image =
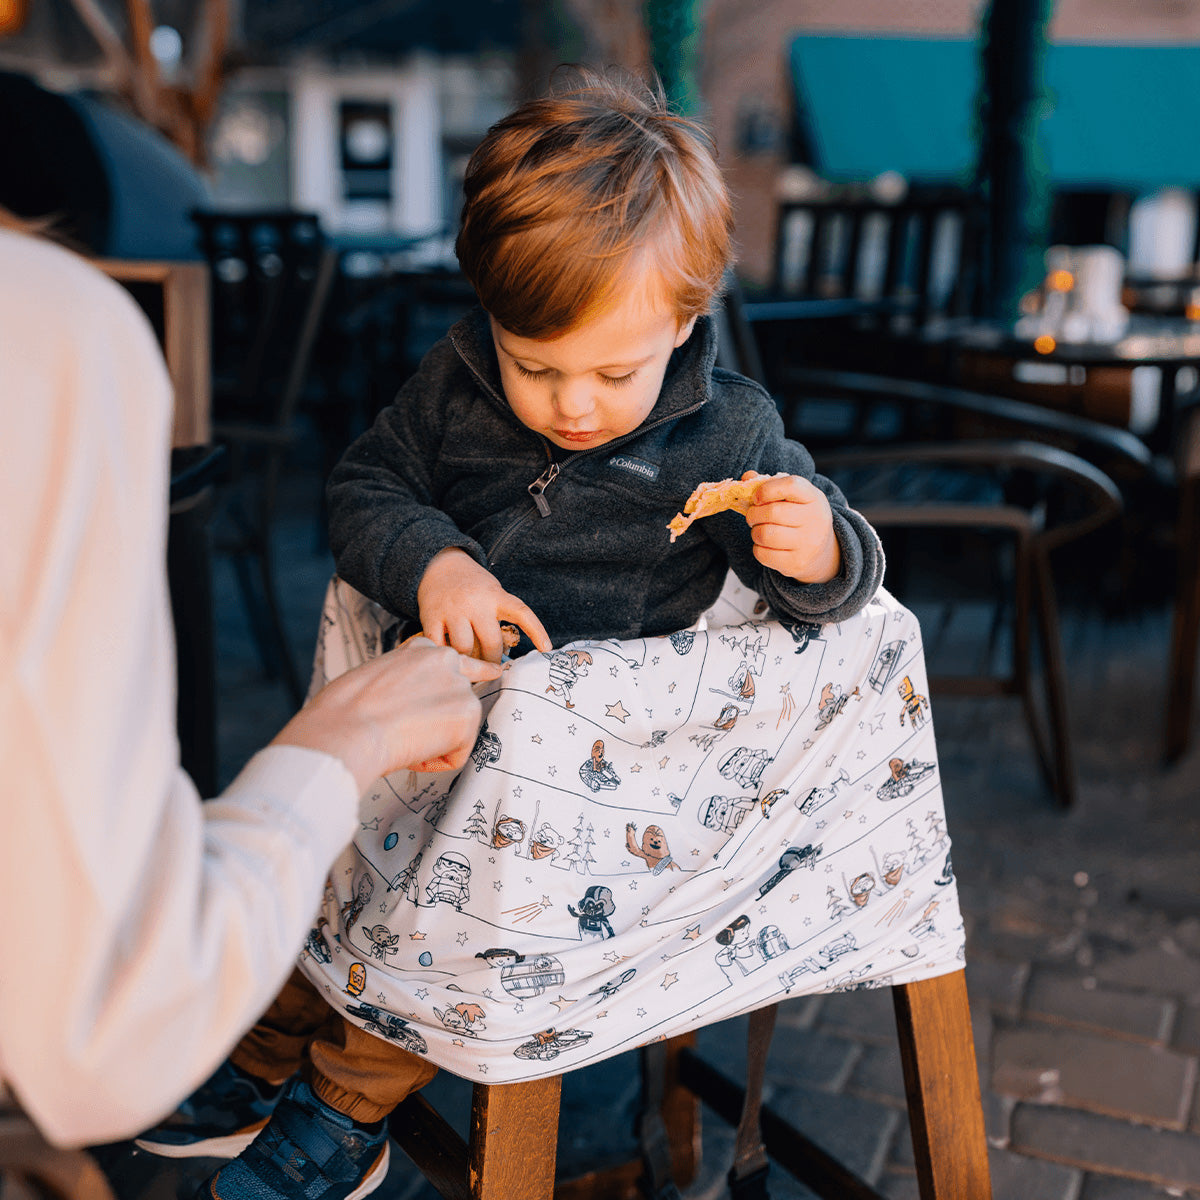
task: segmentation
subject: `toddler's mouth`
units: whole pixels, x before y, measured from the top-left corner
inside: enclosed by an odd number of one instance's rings
[[[586,430],[582,431],[555,429],[555,435],[564,441],[578,443],[584,443],[592,441],[601,436],[601,431],[597,430]]]

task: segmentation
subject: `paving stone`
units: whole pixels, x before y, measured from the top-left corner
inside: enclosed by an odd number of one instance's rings
[[[1187,1120],[1196,1076],[1196,1060],[1156,1046],[1066,1029],[1022,1026],[995,1030],[991,1086],[1000,1093],[1044,1104],[1061,1104],[1182,1130]]]
[[[854,1066],[846,1085],[846,1090],[883,1103],[904,1106],[906,1102],[904,1078],[898,1043],[894,1042],[890,1045],[866,1045]]]
[[[827,1093],[798,1087],[781,1089],[771,1098],[770,1106],[780,1117],[794,1126],[851,1170],[871,1183],[878,1179],[888,1158],[903,1120],[903,1114],[894,1108],[852,1095]]]
[[[973,957],[968,955],[965,968],[970,1004],[973,1012],[985,1008],[998,1015],[1016,1018],[1019,1013],[1025,986],[1031,970],[1027,963]]]
[[[767,1069],[768,1081],[778,1080],[834,1091],[843,1087],[862,1051],[857,1043],[819,1029],[778,1027],[773,1035]],[[748,1019],[738,1018],[699,1030],[696,1048],[705,1059],[739,1085],[744,1085]]]
[[[896,1036],[895,1010],[890,987],[837,993],[826,996],[818,1020],[818,1026],[827,1030],[884,1044],[893,1041]]]
[[[1085,1178],[1080,1200],[1166,1200],[1170,1197],[1177,1197],[1187,1194],[1180,1189],[1168,1190],[1150,1183],[1110,1176],[1104,1176],[1088,1174]]]
[[[1031,974],[1025,1000],[1025,1016],[1079,1027],[1107,1031],[1152,1042],[1161,1042],[1169,1037],[1177,1005],[1172,999],[1147,993],[1123,991],[1099,985],[1093,977],[1036,967]]]
[[[1094,973],[1097,980],[1133,989],[1151,990],[1157,993],[1187,998],[1200,999],[1200,959],[1191,956],[1176,943],[1168,939],[1158,945],[1135,950],[1130,953],[1100,958],[1095,965]]]
[[[1052,1162],[1026,1157],[1006,1150],[991,1148],[988,1153],[994,1200],[1078,1200],[1083,1176],[1079,1169]]]
[[[1011,1148],[1016,1152],[1073,1166],[1102,1174],[1121,1175],[1176,1188],[1200,1188],[1200,1138],[1193,1135],[1160,1129],[1073,1109],[1019,1104],[1013,1112]]]
[[[1200,1007],[1192,1005],[1181,1005],[1177,1012],[1175,1025],[1171,1039],[1171,1044],[1174,1048],[1186,1053],[1200,1055]]]

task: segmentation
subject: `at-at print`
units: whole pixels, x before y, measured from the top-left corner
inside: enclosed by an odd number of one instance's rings
[[[779,978],[785,992],[790,992],[801,978],[808,974],[818,974],[827,970],[833,963],[855,951],[858,945],[852,934],[846,933],[823,946],[813,955],[808,955],[798,964],[782,972]]]

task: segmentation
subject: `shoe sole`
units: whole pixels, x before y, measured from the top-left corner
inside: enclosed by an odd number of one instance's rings
[[[390,1159],[390,1144],[386,1141],[378,1158],[357,1189],[347,1195],[346,1200],[360,1200],[374,1192],[383,1182],[388,1172]]]
[[[234,1133],[190,1143],[166,1143],[140,1139],[133,1140],[135,1146],[156,1156],[174,1159],[208,1157],[230,1159],[235,1158],[251,1144],[269,1121],[265,1117],[260,1123]]]

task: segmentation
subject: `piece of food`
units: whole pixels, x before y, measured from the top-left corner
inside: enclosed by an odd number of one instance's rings
[[[684,512],[679,514],[668,523],[672,542],[690,526],[693,521],[722,511],[733,510],[746,514],[754,500],[758,487],[771,476],[756,474],[747,479],[728,479],[716,482],[700,483],[685,504]]]

